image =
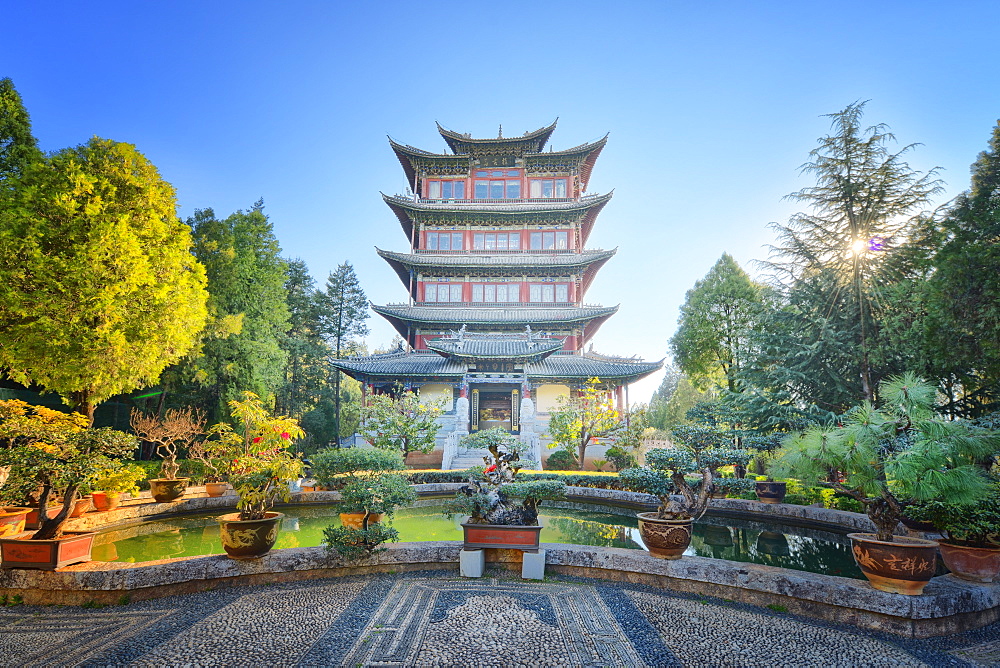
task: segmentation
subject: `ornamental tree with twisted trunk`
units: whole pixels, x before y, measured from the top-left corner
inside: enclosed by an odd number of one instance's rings
[[[116,460],[130,456],[138,443],[132,435],[108,428],[88,429],[86,417],[75,413],[65,413],[15,400],[0,401],[0,467],[8,468],[8,477],[0,488],[0,495],[7,501],[26,502],[26,498],[15,499],[8,496],[30,494],[39,489],[39,530],[30,537],[34,540],[53,539],[61,537],[79,494],[80,487],[94,482],[104,471],[117,465]],[[57,494],[63,497],[62,507],[54,517],[48,517],[47,507]]]
[[[987,430],[964,421],[946,421],[936,418],[933,412],[936,389],[911,373],[883,381],[879,388],[883,403],[878,409],[868,401],[843,415],[835,427],[816,427],[789,438],[778,453],[771,470],[775,475],[796,477],[814,483],[827,479],[835,489],[859,501],[875,526],[878,540],[890,542],[905,505],[940,499],[959,504],[975,503],[989,494],[990,484],[983,467],[1000,449],[1000,433]]]
[[[163,460],[160,471],[162,479],[175,480],[179,466],[177,462],[178,455],[192,446],[205,432],[206,424],[204,414],[199,410],[191,407],[180,409],[169,409],[161,416],[145,414],[136,408],[131,411],[130,425],[137,435],[145,441],[155,444],[157,453]]]

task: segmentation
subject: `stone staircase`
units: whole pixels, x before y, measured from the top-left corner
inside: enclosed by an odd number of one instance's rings
[[[459,450],[451,465],[451,469],[467,469],[474,466],[484,466],[483,457],[489,457],[490,453],[486,450],[464,449]]]

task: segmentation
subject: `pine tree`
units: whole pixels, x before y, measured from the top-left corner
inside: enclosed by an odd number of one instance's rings
[[[879,285],[888,280],[882,271],[884,255],[903,244],[915,226],[916,216],[942,189],[934,168],[925,174],[910,168],[903,158],[916,144],[908,145],[893,153],[888,148],[895,139],[883,123],[864,129],[861,125],[865,102],[857,102],[829,116],[834,133],[821,138],[801,171],[816,176],[816,184],[787,196],[791,199],[808,204],[812,212],[794,214],[786,225],[771,224],[778,233],[778,244],[772,247],[772,260],[767,264],[788,290],[818,277],[826,299],[820,310],[830,313],[837,310],[848,325],[859,358],[849,371],[860,380],[860,399],[873,400],[878,380],[873,372],[880,306]]]
[[[367,300],[351,264],[346,261],[328,276],[323,302],[323,332],[331,346],[335,358],[339,358],[358,338],[367,335],[369,331],[365,323],[369,316]],[[335,432],[338,436],[338,445],[341,435],[341,372],[335,371]]]

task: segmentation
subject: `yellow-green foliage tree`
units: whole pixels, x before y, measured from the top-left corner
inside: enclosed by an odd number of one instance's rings
[[[155,383],[163,369],[190,350],[206,320],[205,269],[191,256],[191,230],[176,217],[175,190],[133,145],[95,137],[85,144],[60,151],[25,167],[0,194],[0,363],[12,379],[59,393],[65,401],[92,421],[95,406],[111,396]]]
[[[575,457],[581,470],[585,467],[585,454],[587,446],[596,438],[609,437],[623,427],[622,416],[614,408],[605,392],[600,389],[598,379],[592,378],[586,384],[579,396],[566,400],[560,396],[559,405],[551,414],[547,432],[553,439],[548,448],[561,448]]]

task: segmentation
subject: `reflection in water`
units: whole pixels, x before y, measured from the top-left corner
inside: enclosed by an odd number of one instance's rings
[[[694,526],[692,544],[684,554],[763,564],[846,577],[863,578],[850,553],[849,540],[841,534],[718,517],[706,517]],[[223,553],[216,515],[187,517],[146,523],[104,532],[95,537],[94,560],[138,562],[169,558]],[[643,550],[635,516],[543,507],[540,516],[542,542],[578,544]],[[399,531],[401,541],[462,541],[461,517],[445,518],[441,506],[426,505],[399,510],[391,524]],[[339,507],[332,506],[281,507],[285,515],[275,549],[322,545],[324,527],[339,523]]]

